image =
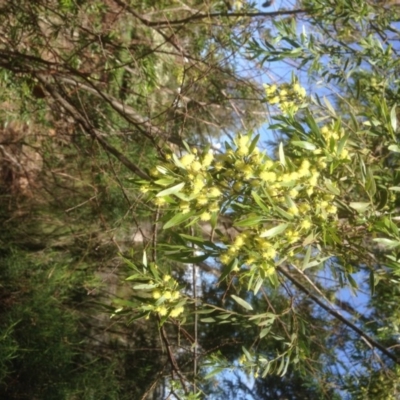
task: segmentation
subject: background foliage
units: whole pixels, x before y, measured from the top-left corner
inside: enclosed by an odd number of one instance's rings
[[[59,1],[1,1],[0,80],[0,277],[0,395],[10,399],[154,399],[179,398],[396,399],[399,391],[398,222],[399,193],[398,100],[398,8],[396,3],[357,1],[305,1],[292,4],[283,2],[263,10],[255,2],[197,1]]]

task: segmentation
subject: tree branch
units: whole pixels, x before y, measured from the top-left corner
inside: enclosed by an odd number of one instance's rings
[[[277,266],[276,269],[297,287],[304,293],[308,296],[317,304],[327,312],[335,318],[339,320],[360,336],[370,345],[378,349],[389,358],[396,363],[400,365],[400,360],[385,347],[367,334],[361,329],[340,314],[340,313],[328,306],[323,302],[300,282],[285,268],[281,266]]]

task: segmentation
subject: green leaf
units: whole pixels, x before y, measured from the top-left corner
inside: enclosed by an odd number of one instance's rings
[[[317,146],[312,143],[305,141],[293,141],[289,143],[306,150],[312,150],[310,151],[316,150]]]
[[[238,260],[239,259],[235,258],[227,265],[223,267],[222,273],[219,280],[221,282],[235,269],[238,264]]]
[[[281,208],[277,206],[276,205],[275,210],[284,218],[290,220],[291,220],[295,217],[291,214],[290,214]]]
[[[247,302],[241,298],[237,296],[233,295],[230,296],[240,305],[244,308],[248,310],[253,310],[253,307]]]
[[[264,218],[259,216],[254,216],[252,217],[246,218],[246,219],[235,222],[233,225],[237,227],[248,227],[255,226],[259,224],[263,221],[264,221]]]
[[[194,213],[194,211],[184,214],[180,213],[181,214],[177,214],[164,224],[163,229],[168,229],[174,226],[176,226],[186,221],[192,217]]]
[[[201,245],[204,244],[204,239],[197,237],[192,236],[184,234],[179,234],[179,236],[193,243]]]
[[[392,144],[388,146],[388,149],[393,152],[400,153],[400,146],[399,146],[396,144]]]
[[[309,263],[310,258],[311,254],[312,246],[309,245],[307,249],[306,254],[303,261],[303,270],[306,269],[306,268]]]
[[[150,273],[152,274],[153,278],[157,280],[159,279],[159,275],[158,273],[156,264],[154,262],[150,262],[148,268],[149,266]]]
[[[206,317],[208,318],[201,318],[200,321],[204,323],[209,323],[216,322],[216,320],[215,319],[211,317]]]
[[[165,196],[176,193],[181,191],[181,190],[185,185],[184,181],[183,183],[182,181],[181,183],[166,189],[160,192],[156,195],[156,197],[160,197]]]
[[[370,207],[370,203],[366,202],[350,202],[349,206],[354,209],[360,212],[364,212],[365,211]]]
[[[357,289],[358,289],[358,285],[356,281],[354,279],[349,273],[347,276],[347,278],[352,288]]]
[[[287,223],[283,223],[268,230],[260,234],[260,237],[264,238],[265,237],[272,237],[277,235],[283,232],[287,228],[289,224]]]
[[[265,204],[261,198],[255,191],[251,192],[253,198],[260,208],[267,213],[269,213],[270,210]]]
[[[135,274],[133,275],[132,275],[126,278],[125,280],[128,281],[133,280],[137,280],[138,278],[142,278],[140,279],[143,280],[143,275],[141,274]]]
[[[139,284],[135,285],[131,288],[138,290],[150,290],[155,288],[159,285],[155,284]]]
[[[248,361],[252,361],[253,359],[253,358],[247,349],[243,346],[242,345],[242,350],[246,357]]]
[[[143,252],[142,262],[145,267],[147,267],[147,256],[146,252]]]
[[[284,166],[286,166],[285,157],[283,147],[283,142],[280,142],[279,147],[279,157],[280,163]]]
[[[156,166],[156,168],[160,173],[164,175],[168,174],[169,171],[164,167],[162,166]]]
[[[209,314],[215,311],[213,308],[212,309],[198,310],[195,312],[198,314]]]
[[[393,240],[385,238],[376,238],[372,240],[380,244],[389,249],[392,248],[394,248],[400,246],[400,242],[396,240]]]
[[[154,183],[161,186],[168,186],[174,183],[175,181],[175,179],[171,178],[161,178],[163,179],[156,180]]]
[[[330,180],[326,179],[325,181],[325,185],[328,190],[332,193],[336,195],[340,195],[340,190],[334,186],[333,185]]]
[[[391,110],[390,114],[391,124],[392,127],[394,132],[396,132],[397,128],[397,120],[396,109],[396,105],[394,105]]]
[[[260,331],[259,337],[262,338],[266,336],[270,331],[272,327],[272,325],[270,326],[265,328],[261,330],[261,333]]]
[[[257,144],[260,137],[260,136],[261,135],[257,134],[252,141],[249,147],[249,154],[251,154],[255,148]]]
[[[330,112],[333,116],[337,116],[336,115],[335,111],[333,107],[327,98],[324,95],[323,100],[324,102]]]
[[[182,169],[186,169],[182,163],[180,161],[177,156],[173,153],[172,156],[174,162],[176,166],[177,166]]]

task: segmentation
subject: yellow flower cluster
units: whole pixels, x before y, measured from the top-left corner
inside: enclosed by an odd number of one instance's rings
[[[247,198],[251,197],[251,192],[259,193],[269,212],[264,209],[262,213],[269,220],[278,220],[282,224],[287,223],[287,227],[278,234],[267,234],[274,226],[260,222],[244,230],[232,240],[224,239],[225,249],[220,255],[219,259],[221,263],[228,265],[235,259],[251,269],[257,266],[266,271],[272,272],[268,266],[273,265],[279,256],[278,252],[285,255],[294,253],[291,249],[296,248],[302,252],[302,247],[299,242],[309,234],[320,222],[328,219],[332,220],[335,216],[337,209],[333,202],[335,196],[326,189],[320,172],[329,165],[326,157],[318,156],[296,162],[288,160],[284,166],[280,160],[273,160],[263,154],[256,148],[252,149],[250,137],[239,137],[235,139],[236,148],[231,148],[223,155],[217,157],[221,165],[219,169],[219,178],[225,182],[227,196],[231,198],[237,193]],[[258,207],[254,203],[250,209],[254,210]],[[282,211],[276,212],[276,206]]]
[[[342,160],[347,160],[350,158],[348,149],[343,147],[339,150],[338,142],[344,137],[344,131],[342,127],[336,126],[332,122],[332,124],[325,125],[320,128],[320,132],[327,146],[327,154],[331,155]],[[323,150],[317,149],[313,152],[316,154],[321,154]],[[319,162],[323,168],[325,164],[322,157]]]
[[[158,285],[152,292],[152,296],[156,301],[153,307],[153,311],[157,312],[161,316],[166,316],[169,312],[169,316],[175,318],[184,312],[184,308],[181,301],[181,294],[177,289],[178,283],[169,275],[164,275],[163,280]]]
[[[334,222],[337,210],[334,204],[333,183],[328,190],[322,175],[323,170],[327,169],[332,159],[322,154],[307,153],[308,158],[291,159],[281,155],[279,160],[273,160],[256,147],[257,141],[250,135],[241,134],[235,138],[232,145],[227,144],[225,153],[215,155],[209,151],[200,152],[192,149],[179,158],[174,155],[164,164],[156,168],[163,177],[145,185],[145,191],[149,193],[157,192],[155,202],[160,205],[165,205],[181,214],[191,213],[192,217],[202,221],[208,221],[224,209],[234,209],[239,223],[248,219],[249,223],[240,225],[239,232],[234,238],[220,238],[224,248],[219,257],[220,262],[228,265],[236,259],[238,267],[243,267],[247,270],[258,268],[264,276],[270,276],[276,261],[283,256],[296,258],[295,253],[303,251],[302,241],[313,232],[325,221]],[[158,304],[160,315],[165,312],[167,297],[161,293],[156,292],[165,302]],[[335,131],[322,129],[326,137],[334,137]],[[273,231],[276,225],[281,226],[278,232]],[[271,94],[278,89],[269,88]]]
[[[295,81],[290,84],[288,83],[284,83],[280,85],[273,84],[271,85],[266,84],[264,85],[266,100],[269,104],[274,105],[276,104],[284,113],[291,112],[295,113],[299,108],[305,104],[306,98],[306,90],[297,82]]]

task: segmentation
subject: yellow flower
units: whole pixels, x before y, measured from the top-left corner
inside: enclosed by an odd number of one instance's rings
[[[271,246],[270,242],[269,242],[266,240],[261,238],[257,238],[256,241],[258,245],[259,248],[263,250],[270,248]]]
[[[247,258],[245,262],[247,265],[251,265],[256,261],[254,257],[250,257],[248,258]]]
[[[159,314],[161,316],[165,316],[167,314],[168,310],[165,306],[162,305],[158,307],[157,306],[156,310]]]
[[[203,221],[209,221],[211,218],[211,214],[208,212],[204,212],[200,215],[200,219]]]
[[[154,202],[157,206],[162,206],[166,204],[166,200],[162,197],[159,197],[155,199]]]
[[[293,84],[293,90],[295,93],[299,93],[301,89],[301,88],[300,84],[296,82],[297,83]]]
[[[233,189],[238,192],[242,190],[243,186],[243,183],[241,182],[237,182],[233,185]]]
[[[280,95],[282,99],[283,98],[287,96],[288,94],[287,90],[284,89],[280,91]]]
[[[194,193],[198,193],[202,190],[205,185],[204,180],[200,178],[196,178],[194,182],[193,183],[193,191]]]
[[[207,152],[209,153],[205,154],[202,163],[203,167],[207,167],[211,165],[212,162],[214,157],[212,152]]]
[[[147,186],[143,186],[140,188],[140,192],[145,193],[146,193],[151,189]]]
[[[234,244],[236,247],[240,247],[244,245],[245,241],[243,236],[239,235],[235,238],[234,243]]]
[[[254,172],[250,165],[246,165],[243,169],[242,172],[244,176],[245,179],[247,179],[251,178]]]
[[[219,204],[216,202],[212,203],[209,207],[209,211],[212,212],[218,212],[220,209]]]
[[[221,190],[220,192],[219,188],[215,187],[212,187],[210,188],[208,194],[209,192],[210,197],[217,197],[221,196]]]
[[[275,96],[269,100],[269,102],[271,105],[279,103],[280,99],[278,96]]]
[[[321,159],[321,160],[318,161],[318,165],[321,169],[325,169],[327,167],[327,163]]]
[[[288,182],[292,181],[291,174],[283,174],[281,178],[282,178],[282,182]]]
[[[171,296],[172,300],[176,300],[179,299],[180,295],[179,291],[173,291]]]
[[[275,93],[277,89],[277,85],[273,84],[274,85],[270,85],[264,84],[265,94],[266,92],[267,97],[268,97],[274,94]]]
[[[311,226],[311,225],[310,221],[305,219],[305,221],[304,219],[301,223],[301,228],[306,230],[310,228]]]
[[[266,182],[275,182],[276,180],[276,174],[273,172],[264,171],[260,173],[260,179],[261,179]]]
[[[244,168],[245,168],[246,164],[241,160],[237,160],[235,163],[235,168],[240,171]]]
[[[165,291],[163,294],[163,295],[166,300],[170,300],[172,296],[171,292],[169,291]]]
[[[262,257],[265,259],[274,259],[276,256],[276,251],[275,249],[271,247],[262,253]]]
[[[159,172],[157,168],[154,168],[150,170],[150,175],[154,177],[155,177],[159,176]]]
[[[171,276],[168,274],[164,276],[163,279],[164,282],[167,282],[171,280]]]
[[[288,209],[289,214],[293,215],[295,216],[299,214],[299,211],[297,207],[295,206],[293,206]]]
[[[196,172],[200,171],[202,167],[202,164],[198,161],[194,161],[190,166],[191,171]]]
[[[220,255],[220,260],[222,264],[229,264],[229,263],[231,260],[231,256],[229,254],[225,253],[224,253]]]
[[[161,292],[159,290],[155,290],[154,292],[153,290],[152,297],[155,299],[159,299],[161,296]]]
[[[231,246],[230,246],[228,250],[228,254],[230,254],[234,256],[235,255],[238,253],[239,249],[237,246],[233,245]]]
[[[327,126],[323,126],[320,130],[321,134],[326,138],[330,136],[330,131],[328,127]]]
[[[247,146],[241,146],[237,149],[236,154],[241,157],[242,157],[247,155],[249,151],[249,150]]]
[[[215,163],[215,167],[214,165],[216,171],[218,171],[222,170],[223,166],[224,165],[220,162]]]
[[[172,310],[170,314],[171,317],[174,318],[178,317],[179,315],[183,313],[184,309],[181,305],[180,307],[178,307]]]
[[[301,213],[305,213],[309,211],[310,209],[310,207],[308,203],[303,203],[299,205],[298,208]]]
[[[307,160],[303,160],[301,164],[301,168],[300,166],[301,169],[309,170],[310,166],[310,162]]]
[[[326,211],[330,214],[336,214],[337,212],[337,207],[333,205],[329,205],[326,209]]]
[[[180,210],[181,210],[182,214],[185,214],[189,212],[190,210],[190,204],[187,202],[183,203],[182,202],[179,206]]]
[[[241,136],[237,138],[236,141],[238,145],[238,147],[246,146],[249,141],[249,137],[247,136]]]
[[[309,182],[310,186],[316,186],[318,182],[319,174],[318,172],[313,172],[310,178],[309,177]]]
[[[299,238],[299,234],[296,232],[292,230],[288,230],[287,232],[286,230],[286,237],[289,242],[289,243],[293,243],[297,241]]]
[[[349,153],[347,149],[342,149],[340,156],[340,159],[349,159]]]
[[[298,195],[298,191],[296,189],[292,189],[289,191],[289,195],[293,198],[296,198]]]
[[[195,158],[196,157],[192,154],[185,154],[180,160],[181,164],[185,167],[189,166],[194,160]]]
[[[322,209],[326,209],[329,205],[330,204],[326,201],[322,201],[320,204],[320,206]]]
[[[208,200],[206,196],[204,195],[200,195],[197,199],[197,205],[202,206],[207,204],[208,202]]]

